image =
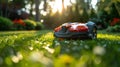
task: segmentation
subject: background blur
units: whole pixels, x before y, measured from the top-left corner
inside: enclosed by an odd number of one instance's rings
[[[7,18],[13,21],[16,19],[20,19],[23,20],[28,19],[41,23],[43,23],[46,29],[52,29],[61,24],[67,22],[76,21],[81,22],[85,22],[89,20],[96,22],[100,29],[105,28],[106,28],[111,25],[111,22],[115,20],[120,18],[120,0],[0,0],[0,16]],[[113,24],[114,26],[114,23]]]

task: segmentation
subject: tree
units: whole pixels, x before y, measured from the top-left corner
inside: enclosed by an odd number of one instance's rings
[[[63,14],[65,10],[64,4],[64,0],[62,0],[62,10]]]
[[[90,11],[89,17],[92,18],[97,18],[97,16],[96,11],[92,8]]]
[[[33,14],[32,14],[34,10],[33,5],[34,7],[34,0],[26,0],[27,4],[26,2],[26,5],[30,4],[30,8],[29,6],[30,10],[29,9],[30,12],[30,16],[33,17]]]
[[[97,10],[99,14],[99,11],[104,10],[107,11],[108,14],[111,15],[111,16],[116,15],[116,18],[117,16],[120,16],[120,8],[117,7],[120,7],[119,3],[120,4],[120,1],[119,0],[105,0],[103,1],[103,0],[100,0],[100,2],[99,1],[97,5],[98,6],[98,10]],[[110,17],[113,18],[113,17]],[[114,12],[112,13],[112,12]],[[113,14],[113,13],[115,13]],[[109,16],[108,17],[109,17]],[[115,16],[114,16],[115,17]]]
[[[21,11],[20,10],[25,7],[25,1],[23,0],[0,0],[0,14],[1,16],[13,19],[13,15],[15,17],[17,18],[19,14],[21,14]],[[17,16],[17,17],[16,17],[16,16]]]
[[[44,0],[44,11],[48,10],[47,9],[47,0]]]
[[[53,14],[51,11],[53,9],[49,8],[50,6],[51,5],[46,5],[49,7],[46,9],[49,9],[48,16],[47,14],[44,18],[46,19],[44,19],[45,21],[46,27],[48,23],[53,23],[48,25],[50,26],[49,27],[51,26],[49,25],[54,25],[50,27],[54,28],[56,24],[57,27],[58,25],[66,22],[72,22],[70,21],[75,22],[86,22],[89,18],[88,12],[91,8],[91,3],[90,5],[91,1],[92,0],[85,0],[87,1],[83,0],[74,0],[77,2],[73,3],[72,0],[69,0],[72,5],[68,6],[67,7],[66,9],[64,4],[65,0],[60,0],[62,1],[62,5],[63,9],[62,7],[62,13],[59,14],[59,12],[57,12]],[[56,0],[50,0],[46,2],[52,1],[53,2]]]
[[[38,21],[39,23],[40,19],[40,11],[39,10],[40,0],[35,0],[35,10],[36,14],[35,17],[35,21]]]

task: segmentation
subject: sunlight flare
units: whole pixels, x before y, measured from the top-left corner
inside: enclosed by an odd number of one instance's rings
[[[62,12],[62,0],[55,0],[55,2],[53,8],[53,12],[58,12],[56,11]]]
[[[50,2],[50,5],[52,9],[53,13],[57,12],[57,11],[61,13],[63,9],[62,0],[55,0],[54,2]],[[70,0],[64,0],[64,9],[68,8],[66,7],[69,6],[71,5]]]

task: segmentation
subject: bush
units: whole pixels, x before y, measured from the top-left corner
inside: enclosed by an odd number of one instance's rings
[[[13,25],[12,21],[6,18],[2,17],[0,17],[0,31],[12,30],[13,29]]]
[[[36,22],[28,19],[23,21],[25,22],[26,25],[25,26],[26,31],[27,30],[34,30],[37,24],[36,23]]]
[[[112,26],[116,25],[120,25],[120,19],[118,18],[113,18],[112,22],[109,24]]]
[[[98,27],[99,30],[104,29],[106,29],[108,26],[108,24],[104,21],[100,19],[96,18],[92,18],[91,20],[90,18],[90,21],[95,22]]]
[[[37,24],[35,28],[37,30],[45,29],[44,28],[44,26],[41,22],[37,22]]]
[[[118,25],[114,25],[116,26],[109,26],[107,29],[108,32],[120,32],[120,26]]]
[[[25,25],[26,25],[24,21],[21,19],[15,19],[14,21],[13,19],[14,27],[16,30],[24,30],[25,29]]]

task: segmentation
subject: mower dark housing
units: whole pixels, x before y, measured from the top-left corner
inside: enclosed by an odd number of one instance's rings
[[[61,25],[54,29],[54,36],[57,38],[67,38],[65,39],[69,38],[67,39],[72,38],[85,38],[96,39],[97,37],[97,27],[95,23],[91,21],[86,22],[88,23],[83,23],[75,22],[65,23]]]

